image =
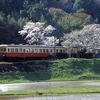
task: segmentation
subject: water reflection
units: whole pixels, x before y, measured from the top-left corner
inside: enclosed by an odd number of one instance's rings
[[[11,97],[1,97],[0,100],[100,100],[100,94],[86,94],[82,95],[74,95],[60,96],[55,96],[51,97],[53,96],[39,97],[20,97],[22,98],[15,97],[17,98]]]

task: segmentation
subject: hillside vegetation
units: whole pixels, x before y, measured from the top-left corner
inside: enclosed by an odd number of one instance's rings
[[[100,59],[63,59],[59,60],[50,60],[52,61],[46,60],[36,61],[16,63],[6,63],[8,64],[2,63],[0,65],[0,72],[1,70],[0,77],[0,83],[4,83],[19,82],[27,82],[38,81],[42,81],[59,80],[84,80],[88,79],[89,80],[96,79],[100,79]]]
[[[0,43],[3,44],[17,43],[16,44],[22,43],[26,43],[26,42],[18,33],[18,31],[22,30],[23,26],[28,22],[30,21],[35,22],[43,22],[47,24],[45,25],[51,25],[55,27],[56,29],[55,35],[59,37],[59,38],[63,36],[63,33],[67,33],[73,31],[73,30],[82,28],[84,25],[94,23],[99,23],[100,16],[99,11],[100,11],[99,4],[96,0],[0,0],[0,35],[1,33],[0,39]]]

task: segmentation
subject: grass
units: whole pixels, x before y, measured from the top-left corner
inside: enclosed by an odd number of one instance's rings
[[[71,59],[62,59],[47,61],[49,60],[37,61],[31,61],[36,63],[32,64],[32,66],[29,61],[28,63],[29,64],[28,68],[35,70],[35,72],[22,72],[18,71],[16,72],[12,71],[10,72],[6,72],[0,73],[0,83],[10,83],[27,82],[40,81],[44,81],[61,80],[95,80],[93,79],[98,80],[100,79],[100,59],[85,59],[79,58],[81,59],[73,58]],[[25,67],[26,67],[27,62],[22,62]],[[46,63],[46,66],[45,63],[43,63],[43,65],[42,66],[42,62],[47,62]],[[38,66],[35,66],[35,64],[37,65],[38,63]],[[30,68],[30,64],[31,65],[31,66]],[[40,66],[39,64],[40,62]],[[17,67],[19,67],[18,65]],[[50,64],[47,64],[48,63]],[[45,69],[42,69],[43,68]]]
[[[89,79],[100,79],[100,59],[94,59],[96,60],[92,59],[65,59],[61,60],[56,60],[56,63],[53,63],[53,64],[50,70],[51,70],[51,77],[54,78],[64,78],[64,79],[66,78],[68,80],[74,80]]]
[[[90,93],[100,93],[100,88],[78,88],[70,89],[72,88],[68,89],[57,88],[55,89],[49,89],[35,90],[22,90],[16,91],[2,92],[1,91],[0,96],[5,95],[22,95],[33,96],[37,96],[50,95],[59,95],[72,94],[77,94]]]

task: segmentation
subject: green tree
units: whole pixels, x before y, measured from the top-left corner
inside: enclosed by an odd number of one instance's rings
[[[3,12],[0,12],[0,23],[3,24],[7,21],[6,20],[5,16]]]
[[[49,14],[48,9],[43,6],[43,5],[39,3],[37,4],[28,6],[25,10],[21,10],[20,14],[21,14],[22,17],[27,17],[28,19],[33,21],[36,22],[40,20],[41,20],[42,17],[45,22],[45,20],[49,21]]]
[[[29,20],[26,18],[22,18],[22,17],[18,19],[18,25],[21,29]]]
[[[74,4],[73,5],[73,12],[87,12],[92,9],[91,8],[91,7],[93,3],[93,0],[75,0]]]

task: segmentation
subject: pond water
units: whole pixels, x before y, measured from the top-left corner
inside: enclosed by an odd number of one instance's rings
[[[10,96],[6,97],[0,97],[0,100],[100,100],[100,94],[82,94],[80,95],[74,95],[60,96],[53,96],[39,97],[23,97],[17,98],[19,97],[8,97]]]

